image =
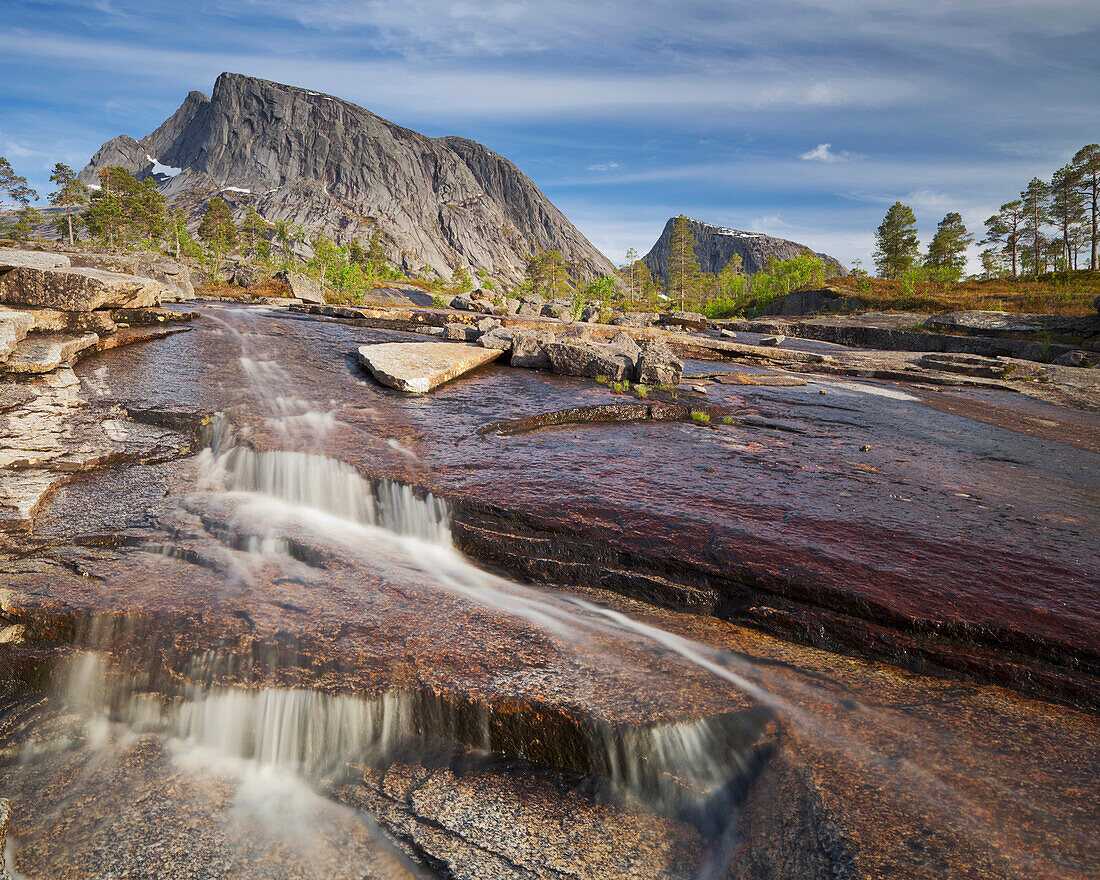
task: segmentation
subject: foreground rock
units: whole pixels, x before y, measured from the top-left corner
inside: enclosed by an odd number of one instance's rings
[[[502,354],[502,350],[445,342],[441,343],[388,343],[361,346],[358,351],[359,362],[382,384],[408,393],[425,393],[494,360]]]
[[[101,269],[73,267],[67,256],[31,251],[0,249],[0,303],[77,312],[106,308],[149,307],[158,305],[165,286],[153,279]]]

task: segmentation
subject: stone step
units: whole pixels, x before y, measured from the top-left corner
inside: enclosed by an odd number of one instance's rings
[[[79,334],[46,332],[29,334],[15,346],[3,366],[4,371],[10,373],[31,374],[51,372],[61,366],[67,366],[75,361],[80,352],[97,344],[101,338],[95,333],[87,333]]]
[[[14,349],[26,336],[35,325],[35,317],[30,313],[24,311],[8,310],[0,310],[0,362],[7,361]]]

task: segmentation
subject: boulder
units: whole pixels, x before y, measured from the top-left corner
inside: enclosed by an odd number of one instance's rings
[[[1100,294],[1093,301],[1094,308],[1100,313]]]
[[[555,303],[550,302],[543,305],[540,310],[540,316],[549,318],[562,319],[568,314],[568,310]]]
[[[64,254],[8,248],[0,248],[0,273],[12,268],[26,268],[39,269],[66,268],[72,265],[68,257]]]
[[[505,310],[508,315],[514,315],[518,313],[521,306],[521,300],[510,298],[504,298],[504,306]]]
[[[444,333],[444,328],[432,326],[421,325],[413,328],[417,334],[442,338]]]
[[[1082,367],[1088,368],[1100,364],[1100,354],[1092,353],[1088,353],[1082,350],[1074,350],[1066,353],[1058,357],[1051,362],[1055,365],[1063,366]]]
[[[479,345],[486,348],[498,349],[504,351],[511,351],[513,343],[513,331],[507,328],[498,326],[484,333],[478,340]]]
[[[233,267],[231,283],[239,287],[248,288],[260,283],[263,279],[267,277],[267,274],[262,268],[247,264],[238,264]]]
[[[657,323],[660,317],[657,314],[649,312],[626,312],[614,318],[611,323],[616,326],[623,326],[637,328],[644,328],[649,327]]]
[[[611,338],[609,344],[621,350],[625,353],[635,358],[641,353],[641,348],[636,341],[633,336],[621,330]]]
[[[516,314],[523,316],[540,316],[544,302],[540,298],[534,297],[522,297]]]
[[[492,317],[488,317],[482,319],[477,322],[477,329],[482,333],[486,333],[501,326],[501,322],[499,319]]]
[[[453,379],[494,360],[502,354],[501,350],[478,347],[460,343],[408,342],[365,345],[358,349],[358,360],[381,384],[409,393],[425,393]]]
[[[547,331],[535,331],[516,328],[512,331],[513,335],[512,352],[510,364],[515,367],[543,370],[551,369],[552,365],[547,350],[548,345],[554,342],[555,338],[553,334]]]
[[[33,268],[25,267],[0,268],[0,302],[10,304],[68,311],[89,311],[102,308],[148,307],[158,305],[166,287],[153,279],[89,268]]]
[[[306,303],[321,304],[325,302],[322,289],[318,281],[306,275],[298,273],[279,272],[276,277],[286,282],[290,290],[291,297],[298,299]]]
[[[860,311],[868,308],[868,304],[860,298],[847,295],[837,288],[826,287],[818,289],[798,291],[779,297],[770,303],[760,313],[769,316],[795,316],[824,313],[847,312]]]
[[[661,324],[668,327],[677,327],[686,330],[693,330],[698,331],[707,329],[708,319],[703,314],[685,311],[671,311],[661,314],[659,319]]]
[[[586,304],[582,310],[580,320],[587,323],[598,323],[600,314],[602,310],[600,306],[596,304]]]
[[[678,385],[682,377],[683,363],[666,345],[658,341],[651,341],[643,347],[637,360],[636,379],[640,384],[671,386]]]
[[[477,328],[469,325],[458,323],[450,323],[444,326],[442,335],[443,339],[452,341],[475,342],[481,334]]]
[[[66,255],[72,267],[91,268],[151,278],[162,283],[166,289],[160,300],[173,302],[194,299],[194,290],[189,269],[166,255],[148,251],[134,253],[118,254],[84,253],[70,253]]]
[[[578,376],[590,378],[604,377],[613,381],[620,381],[631,377],[635,368],[634,360],[620,350],[609,345],[587,342],[580,342],[556,340],[545,347],[554,372],[564,375]]]

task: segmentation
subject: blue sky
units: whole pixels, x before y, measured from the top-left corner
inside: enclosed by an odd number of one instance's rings
[[[644,254],[673,214],[795,239],[850,262],[870,263],[874,230],[889,204],[899,198],[915,207],[925,243],[946,211],[959,210],[972,229],[1036,175],[1047,177],[1083,144],[1100,140],[1100,4],[1093,0],[902,0],[588,0],[359,0],[246,0],[242,2],[131,0],[0,2],[3,42],[0,65],[0,152],[44,194],[55,160],[80,168],[102,142],[121,133],[142,137],[173,112],[192,88],[209,93],[217,74],[228,69],[334,94],[429,135],[457,134],[479,140],[517,163],[594,243],[617,262],[631,245]]]

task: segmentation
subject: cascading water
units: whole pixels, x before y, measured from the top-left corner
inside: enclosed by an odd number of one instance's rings
[[[334,402],[314,400],[276,364],[260,355],[260,337],[229,326],[242,348],[242,366],[257,402],[212,420],[197,480],[178,494],[178,518],[154,534],[171,560],[158,555],[152,572],[186,570],[180,559],[200,559],[204,583],[224,577],[220,591],[170,609],[186,625],[205,614],[246,634],[239,643],[220,632],[191,653],[176,657],[172,632],[142,655],[143,621],[140,612],[96,617],[73,638],[81,649],[69,668],[64,702],[86,718],[90,741],[153,738],[192,762],[232,761],[235,773],[292,777],[321,789],[352,767],[384,767],[398,759],[445,760],[456,754],[497,753],[512,761],[600,780],[599,797],[620,804],[643,804],[646,814],[687,819],[704,832],[712,856],[692,862],[697,877],[725,877],[736,832],[737,786],[750,780],[777,727],[822,763],[853,764],[877,786],[896,786],[943,826],[966,816],[972,837],[998,841],[995,812],[953,783],[948,759],[909,761],[909,752],[927,731],[909,716],[853,699],[841,675],[836,684],[792,671],[785,656],[769,665],[708,647],[689,623],[606,608],[601,599],[531,588],[480,570],[453,548],[450,510],[441,498],[398,482],[373,480],[337,459],[318,454],[336,423]],[[392,657],[357,641],[353,660],[378,673],[370,689],[344,678],[346,655],[322,656],[298,639],[322,628],[321,614],[332,613],[350,633],[366,626],[360,608],[392,610],[385,602],[362,606],[354,602],[357,591],[399,594],[402,613],[426,620],[452,613],[458,622],[448,633],[473,633],[464,645],[432,644],[415,629],[394,636]],[[718,683],[699,702],[701,712],[672,697],[650,716],[630,709],[672,693],[690,677]],[[415,661],[462,667],[469,644],[487,649],[468,660],[473,669],[498,665],[491,675],[428,676]],[[576,710],[609,691],[629,721],[605,721]],[[267,644],[246,640],[257,608],[268,615]],[[710,709],[713,692],[741,694],[745,710]],[[203,604],[212,600],[240,601],[240,617],[217,616]],[[555,666],[521,640],[554,644]],[[268,674],[285,656],[295,666],[286,679]],[[34,742],[23,749],[28,763],[47,746]],[[307,619],[296,629],[271,608]],[[892,728],[903,747],[878,737],[879,730]],[[946,755],[959,754],[955,741],[942,737]],[[306,820],[299,816],[278,823],[279,831]],[[310,599],[343,589],[329,604]],[[553,678],[568,680],[569,688],[554,690]],[[627,667],[638,674],[616,678]]]

